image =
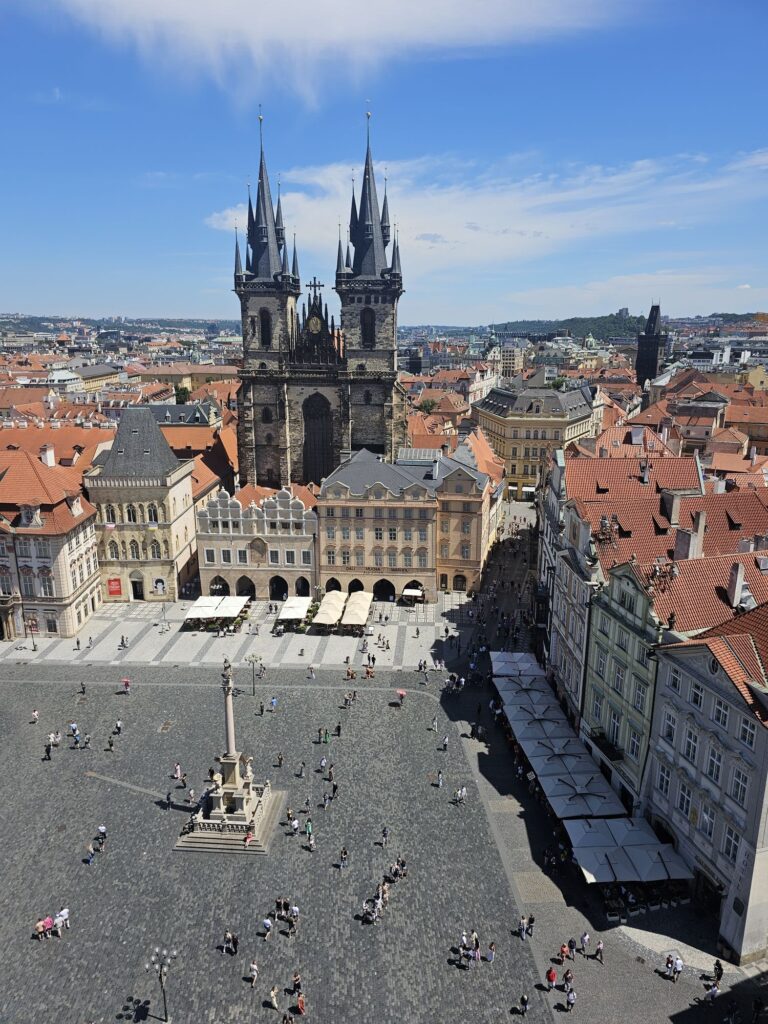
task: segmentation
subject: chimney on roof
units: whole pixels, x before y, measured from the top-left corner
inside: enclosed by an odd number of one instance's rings
[[[669,435],[669,426],[666,424],[662,424],[661,430],[661,434],[660,434],[662,442],[667,446]]]
[[[765,534],[761,535],[754,535],[754,550],[759,551],[768,549],[768,535]]]
[[[681,495],[665,488],[662,492],[662,507],[665,514],[671,525],[675,527],[679,526],[680,507]]]
[[[756,464],[757,458],[757,450],[755,446],[752,446],[750,450],[750,465],[753,466]]]
[[[739,553],[746,553],[754,551],[755,542],[753,537],[743,537],[739,540],[738,549]]]
[[[650,465],[647,459],[640,462],[640,475],[641,482],[645,485],[649,484],[650,478]]]
[[[733,563],[731,568],[730,573],[727,591],[729,604],[732,609],[738,608],[742,598],[742,593],[744,585],[744,575],[745,571],[743,563]]]
[[[599,452],[599,458],[604,459],[604,458],[608,458],[608,449],[604,447],[600,447]]]
[[[55,455],[55,450],[53,445],[47,444],[40,447],[40,460],[45,466],[52,467],[56,466]]]
[[[689,529],[681,528],[677,530],[673,558],[675,562],[688,559],[701,558],[703,554],[703,540],[706,524],[706,511],[695,512],[693,528]]]

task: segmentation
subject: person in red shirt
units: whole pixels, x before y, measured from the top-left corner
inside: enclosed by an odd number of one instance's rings
[[[545,975],[549,991],[552,991],[555,987],[557,979],[557,972],[552,964],[550,966]]]

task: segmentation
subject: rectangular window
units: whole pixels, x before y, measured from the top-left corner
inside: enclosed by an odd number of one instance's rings
[[[238,549],[237,554],[237,560],[239,565],[248,565],[248,554],[247,549]]]
[[[391,520],[397,519],[397,509],[395,508],[390,508],[388,511],[388,518]]]
[[[205,548],[205,560],[206,564],[215,564],[215,549]]]
[[[54,633],[52,634],[58,633],[58,626],[57,619],[51,616],[46,619],[46,629],[49,634]]]
[[[350,540],[350,527],[344,526],[341,530],[341,536],[342,540]]]
[[[360,551],[355,551],[355,564],[358,568],[364,566],[364,552]]]
[[[449,558],[449,545],[444,543],[440,545],[440,554],[441,558]]]
[[[40,538],[35,539],[35,553],[37,558],[42,559],[46,559],[50,558],[50,543],[48,539]]]
[[[423,553],[419,553],[417,557],[418,563],[418,568],[427,568],[428,562],[427,555]]]
[[[609,739],[614,745],[618,746],[620,738],[621,720],[621,716],[615,709],[611,709],[609,717]]]
[[[470,545],[466,544],[461,544],[461,558],[465,560],[470,559]]]
[[[689,702],[697,708],[702,708],[703,704],[703,695],[704,693],[703,688],[699,683],[693,682],[690,687],[689,696]]]
[[[619,605],[632,615],[634,613],[636,600],[634,595],[623,589],[620,594]]]
[[[409,520],[413,518],[413,509],[409,507],[404,508],[404,519]]]
[[[714,702],[713,713],[713,718],[716,723],[724,729],[728,729],[729,711],[728,707],[724,701],[718,698],[716,698]]]
[[[35,593],[34,578],[29,576],[22,576],[20,579],[20,588],[22,596],[27,597],[34,597]]]
[[[379,507],[374,507],[374,519],[383,519],[383,509]]]
[[[601,678],[605,678],[605,674],[607,661],[607,657],[605,651],[601,648],[597,647],[596,666],[596,673]]]
[[[756,727],[755,723],[742,717],[740,729],[740,740],[751,749],[754,749],[756,736]]]
[[[356,507],[358,508],[355,508],[355,518],[363,518],[364,514],[364,509],[360,507]]]
[[[555,428],[554,433],[554,439],[559,441],[560,437],[560,430]]]
[[[421,543],[426,542],[427,538],[427,529],[422,527],[418,529],[418,538]]]
[[[529,466],[528,464],[524,464],[523,469],[523,473],[524,477],[529,475]]]
[[[286,565],[293,566],[296,564],[296,558],[294,550],[285,550],[285,561]]]
[[[397,568],[397,557],[396,553],[392,552],[388,552],[387,558],[388,560],[388,568]]]
[[[397,528],[389,528],[388,533],[388,537],[389,541],[397,541]]]
[[[355,527],[355,539],[361,542],[364,538],[364,528],[360,527]]]
[[[624,629],[618,628],[616,638],[616,643],[619,648],[624,651],[628,651],[629,645],[629,635]]]
[[[409,552],[405,552],[403,555],[403,563],[404,567],[408,568],[412,567],[412,554]]]
[[[375,567],[379,568],[383,566],[383,556],[381,552],[374,552],[374,563]]]
[[[677,805],[679,811],[687,818],[689,817],[691,805],[692,791],[690,787],[682,781],[679,786]]]
[[[593,688],[592,712],[593,720],[597,723],[602,723],[603,695],[597,690]]]
[[[723,854],[730,862],[735,864],[737,860],[740,844],[740,835],[730,826],[726,826],[724,833],[723,846]]]
[[[325,511],[326,517],[331,518],[335,517],[335,508],[331,507],[327,507],[326,512]]]
[[[639,712],[644,713],[646,705],[647,691],[647,686],[643,683],[636,680],[634,688],[633,705]]]
[[[0,594],[9,595],[12,593],[12,578],[9,574],[5,574],[0,575]]]
[[[730,795],[740,806],[745,806],[746,802],[748,787],[748,778],[745,772],[735,767],[732,777]]]
[[[54,589],[54,582],[52,577],[46,576],[48,577],[41,577],[40,581],[41,589],[41,595],[44,597],[48,597],[52,598],[55,596]]]
[[[341,553],[341,557],[342,565],[349,566],[351,561],[350,552],[347,550],[343,550]]]
[[[471,533],[471,523],[466,520],[461,523],[461,533],[467,535]]]
[[[531,455],[531,451],[530,447],[525,447],[524,450],[524,457],[529,459]]]
[[[326,535],[327,539],[331,540],[335,539],[335,527],[331,526],[326,528]]]
[[[623,693],[624,681],[625,681],[626,667],[616,661],[614,672],[613,688],[619,693]]]
[[[706,772],[708,776],[714,783],[719,784],[721,774],[722,760],[722,755],[720,751],[714,747],[710,747],[707,763]]]
[[[686,759],[695,764],[698,751],[698,735],[692,728],[686,728],[684,744],[684,755]]]
[[[404,541],[409,542],[412,540],[412,530],[410,527],[406,527],[403,531]]]
[[[649,655],[649,649],[642,642],[638,644],[638,660],[641,665],[647,668],[650,662]]]
[[[639,733],[632,729],[629,732],[628,753],[629,757],[635,761],[639,761],[641,737]]]
[[[17,541],[17,552],[20,557],[28,558],[31,557],[31,543],[29,537],[19,537]]]
[[[341,510],[341,514],[342,518],[346,518],[345,519],[350,517],[350,510],[348,507],[344,506]]]
[[[668,796],[670,787],[671,775],[670,769],[665,765],[660,763],[658,767],[656,786],[663,796]]]
[[[420,509],[419,512],[418,516],[419,520],[426,520],[427,518],[427,513],[426,509]]]
[[[601,614],[599,622],[599,628],[600,632],[607,636],[609,635],[609,619],[607,615]]]
[[[301,554],[302,554],[302,565],[308,566],[312,564],[312,554],[311,550],[303,550]]]
[[[335,565],[336,561],[336,555],[335,550],[331,549],[327,551],[327,565]]]
[[[232,560],[232,555],[231,550],[224,549],[221,551],[222,563],[225,564],[231,564]]]
[[[707,804],[702,805],[699,820],[699,828],[701,832],[707,839],[711,840],[713,836],[715,823],[715,813],[713,808]]]
[[[679,669],[672,667],[669,672],[668,679],[668,686],[676,692],[680,692],[681,676]]]
[[[383,528],[379,527],[375,527],[374,532],[374,536],[375,540],[379,541],[383,541]]]
[[[663,722],[663,738],[674,746],[676,737],[676,730],[677,720],[675,715],[669,710],[665,710]]]
[[[269,554],[269,560],[270,564],[277,565],[279,564],[279,551],[274,549],[270,549]]]

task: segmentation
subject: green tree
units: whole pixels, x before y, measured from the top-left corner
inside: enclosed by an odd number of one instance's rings
[[[185,404],[188,402],[190,395],[190,391],[186,386],[180,385],[175,385],[175,394],[176,404]]]

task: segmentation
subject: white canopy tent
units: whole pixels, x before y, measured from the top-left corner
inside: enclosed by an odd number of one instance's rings
[[[244,609],[250,599],[246,597],[226,597],[204,596],[197,599],[190,608],[185,616],[185,621],[192,620],[201,620],[221,618],[236,618]]]
[[[493,675],[501,675],[518,674],[520,669],[525,665],[530,666],[530,661],[533,660],[533,664],[537,664],[528,652],[514,652],[499,651],[490,653]]]
[[[343,616],[340,623],[345,626],[362,626],[367,622],[373,600],[373,593],[362,591],[358,591],[351,594],[347,601]]]
[[[518,741],[529,739],[565,739],[573,736],[573,731],[570,725],[564,717],[551,721],[535,717],[522,720],[512,727]]]
[[[553,754],[537,757],[529,756],[528,759],[532,769],[538,778],[551,775],[587,773],[594,770],[595,763],[585,751],[580,754]]]
[[[604,778],[594,767],[591,772],[566,773],[540,777],[538,781],[556,816],[562,819],[582,817],[626,816],[626,810],[616,794]]]
[[[598,883],[637,882],[640,880],[637,870],[627,852],[615,846],[610,849],[591,847],[580,851],[576,857],[587,884]]]
[[[527,757],[545,757],[553,755],[561,756],[568,755],[582,755],[586,753],[586,749],[582,743],[573,736],[561,739],[527,739],[520,744]]]
[[[660,844],[650,825],[643,819],[632,819],[626,817],[617,819],[585,820],[573,820],[564,824],[574,850],[578,850],[591,847],[600,847]]]
[[[304,597],[292,596],[285,601],[277,617],[278,621],[302,621],[307,615],[311,602],[311,597]]]
[[[612,819],[580,819],[565,821],[564,825],[572,844],[575,858],[588,882],[649,882],[693,878],[692,872],[671,845],[661,843],[646,820],[621,817]]]
[[[342,616],[343,609],[347,599],[347,595],[340,591],[328,591],[323,598],[318,611],[313,621],[313,625],[334,625],[338,623]]]

